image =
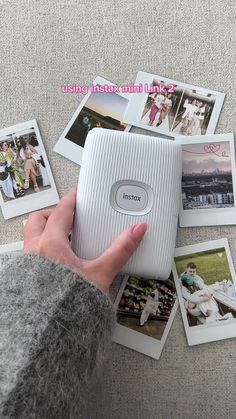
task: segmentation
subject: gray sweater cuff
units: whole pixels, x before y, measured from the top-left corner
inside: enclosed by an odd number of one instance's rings
[[[115,321],[115,317],[110,300],[98,289],[67,268],[52,262],[40,256],[25,254],[5,263],[1,270],[0,281],[0,314],[1,334],[0,341],[1,348],[0,371],[0,417],[23,419],[37,418],[52,419],[80,418],[84,409],[86,393],[89,383],[102,360],[106,346],[110,341],[113,328]]]

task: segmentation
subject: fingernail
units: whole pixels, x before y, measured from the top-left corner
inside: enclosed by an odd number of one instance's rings
[[[132,234],[136,240],[141,241],[143,237],[147,230],[148,225],[146,223],[142,223],[140,224],[136,224],[132,229]]]

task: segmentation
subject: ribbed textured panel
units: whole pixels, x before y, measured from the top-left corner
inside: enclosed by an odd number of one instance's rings
[[[182,168],[181,149],[174,141],[131,133],[97,128],[91,131],[87,137],[83,157],[78,189],[78,195],[73,238],[73,247],[78,256],[88,259],[93,259],[100,255],[123,230],[136,223],[147,222],[149,227],[144,239],[137,251],[124,268],[124,272],[156,278],[165,279],[169,276],[172,265],[175,245],[181,190],[181,172]],[[110,204],[110,193],[112,185],[119,180],[130,180],[139,181],[147,184],[152,188],[154,195],[153,209],[146,215],[137,216],[121,214],[113,209]]]

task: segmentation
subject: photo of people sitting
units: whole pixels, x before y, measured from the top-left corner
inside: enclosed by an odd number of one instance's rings
[[[236,293],[235,288],[231,280],[226,279],[212,283],[205,278],[203,279],[197,272],[197,265],[192,261],[187,263],[185,270],[180,276],[181,290],[189,326],[193,326],[210,323],[215,324],[227,321],[236,317]],[[218,258],[222,258],[224,252],[217,252]]]
[[[168,85],[163,83],[164,82],[153,80],[153,89],[158,91],[149,93],[142,115],[142,122],[149,126],[158,127],[160,128],[160,132],[172,132],[181,135],[203,135],[206,133],[214,105],[216,97],[210,93],[205,95],[194,90],[185,89],[179,86],[172,86],[172,90]],[[165,92],[162,91],[164,86]]]
[[[32,193],[37,193],[50,187],[50,182],[41,152],[38,141],[34,132],[30,131],[29,133],[20,134],[12,134],[0,139],[0,187],[4,201],[8,201],[23,197]]]

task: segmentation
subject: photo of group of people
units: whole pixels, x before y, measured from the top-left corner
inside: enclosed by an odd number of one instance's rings
[[[32,193],[36,193],[51,187],[45,164],[36,135],[33,128],[28,131],[21,133],[19,132],[10,134],[2,138],[0,136],[0,187],[2,191],[3,200],[6,202],[12,199],[16,199]]]
[[[172,272],[170,277],[164,281],[133,276],[129,276],[124,279],[119,293],[116,299],[115,305],[117,308],[118,334],[114,334],[116,342],[125,344],[126,340],[127,334],[131,332],[130,339],[132,342],[132,334],[136,332],[136,336],[142,336],[142,343],[148,347],[153,344],[153,351],[156,357],[159,357],[174,316],[176,308],[176,290]],[[139,344],[134,349],[139,350]]]
[[[227,240],[223,239],[216,241],[198,244],[176,249],[174,273],[178,295],[186,329],[187,337],[194,339],[194,331],[192,337],[189,328],[194,328],[199,329],[196,335],[200,343],[207,340],[216,340],[220,337],[224,338],[227,337],[227,330],[219,332],[214,328],[228,324],[236,319],[236,302],[235,273]],[[209,327],[213,327],[213,332],[209,331]],[[202,328],[207,328],[207,333]]]
[[[208,133],[213,133],[217,123],[223,103],[224,98],[224,94],[173,80],[143,72],[139,72],[136,79],[135,84],[148,84],[151,86],[150,91],[146,91],[141,94],[137,93],[133,94],[127,107],[124,118],[125,122],[139,127],[170,136],[184,135],[185,136],[204,135]]]
[[[79,164],[81,164],[83,150],[87,135],[93,128],[102,128],[120,131],[127,131],[131,128],[123,122],[123,116],[128,103],[128,94],[109,92],[103,93],[97,92],[95,93],[89,92],[82,101],[66,127],[54,148],[55,151],[62,155]],[[93,83],[94,86],[111,85],[112,83],[98,76]]]
[[[163,130],[182,135],[205,135],[210,119],[216,98],[215,95],[208,94],[205,96],[199,93],[194,89],[183,89],[176,85],[174,93],[168,93],[168,85],[163,84],[163,81],[154,80],[152,84],[154,86],[165,86],[167,91],[166,93],[151,93],[149,94],[143,111],[142,122],[155,127],[159,127]]]
[[[5,128],[0,131],[0,193],[1,205],[4,218],[6,219],[57,203],[59,199],[47,157],[44,148],[38,127],[37,122],[33,120],[11,127]]]

